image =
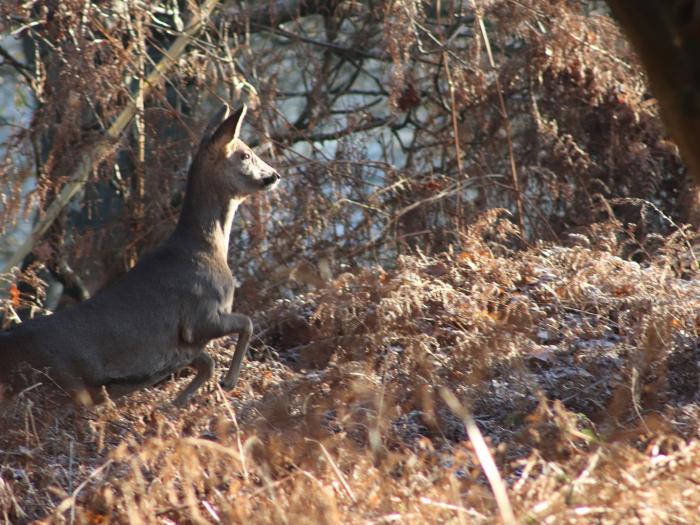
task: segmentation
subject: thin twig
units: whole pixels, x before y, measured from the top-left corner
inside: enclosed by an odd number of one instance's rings
[[[71,495],[60,503],[56,509],[56,514],[61,514],[74,507],[76,503],[76,499],[78,495],[92,479],[98,476],[112,464],[113,460],[110,459],[96,469],[73,491]]]
[[[463,169],[462,154],[460,146],[460,139],[456,106],[455,87],[450,71],[449,61],[447,53],[443,53],[443,57],[444,67],[449,89],[450,101],[450,109],[453,132],[453,139],[458,172],[457,175],[457,193],[456,212],[457,230],[461,230],[462,203],[461,192],[461,186],[462,178],[464,174]]]
[[[441,396],[448,406],[463,422],[483,470],[488,480],[492,490],[504,524],[509,525],[516,525],[517,523],[507,492],[506,486],[502,479],[487,445],[470,412],[462,405],[451,391],[443,386],[440,390]]]
[[[491,48],[490,43],[480,8],[477,4],[477,0],[473,0],[475,9],[475,15],[486,49],[490,67],[494,73],[496,88],[501,115],[504,121],[509,154],[512,183],[514,188],[517,213],[516,220],[521,231],[521,235],[525,240],[524,217],[524,209],[522,196],[518,174],[515,159],[512,135],[512,127],[508,114],[503,94],[503,90]]]
[[[700,268],[700,264],[697,259],[690,240],[686,234],[683,228],[676,224],[674,220],[666,214],[652,202],[644,199],[631,197],[627,198],[622,197],[609,200],[610,204],[618,204],[629,203],[642,206],[648,206],[658,213],[660,217],[671,225],[678,232],[687,248],[690,256],[693,262],[693,269],[697,269]]]
[[[35,85],[35,79],[31,73],[30,68],[16,59],[4,48],[0,45],[0,57],[4,58],[4,63],[12,67],[20,74],[24,77],[27,82],[33,89]]]
[[[358,502],[353,492],[341,470],[339,468],[324,445],[320,442],[309,438],[304,438],[308,441],[314,442],[318,444],[326,460],[327,460],[339,481],[350,498],[354,503]]]
[[[228,399],[218,381],[216,383],[216,387],[219,393],[224,400],[224,405],[227,410],[232,421],[233,421],[236,432],[236,439],[240,457],[244,480],[248,481],[249,475],[246,463],[246,457],[243,448],[240,430],[235,412],[232,408]]]

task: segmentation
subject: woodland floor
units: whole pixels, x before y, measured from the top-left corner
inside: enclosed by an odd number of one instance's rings
[[[569,246],[539,245],[517,250],[508,247],[508,232],[493,223],[469,236],[458,253],[400,258],[393,269],[374,268],[339,276],[324,288],[278,304],[256,318],[257,339],[237,390],[225,394],[213,382],[201,390],[188,409],[175,409],[167,403],[191,377],[182,377],[109,404],[82,410],[54,405],[42,392],[29,392],[5,407],[0,417],[0,521],[54,523],[497,523],[501,512],[461,420],[445,405],[444,392],[452,392],[472,413],[491,450],[519,523],[697,523],[700,515],[700,284],[691,255],[668,255],[640,264],[614,256],[604,238],[579,238]],[[223,372],[234,341],[225,339],[211,347]]]

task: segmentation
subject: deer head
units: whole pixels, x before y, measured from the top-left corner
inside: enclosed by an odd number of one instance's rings
[[[200,163],[199,171],[206,174],[208,181],[216,190],[231,197],[243,198],[253,193],[275,189],[281,177],[275,170],[256,155],[239,137],[241,126],[248,107],[244,105],[229,116],[229,107],[226,103],[212,118],[206,128],[197,156]]]

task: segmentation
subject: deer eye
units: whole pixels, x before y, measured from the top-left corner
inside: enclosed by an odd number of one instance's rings
[[[240,159],[242,160],[246,160],[250,159],[250,154],[246,152],[240,154]]]

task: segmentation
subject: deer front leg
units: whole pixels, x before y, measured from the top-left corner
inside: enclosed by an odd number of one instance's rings
[[[253,329],[253,325],[251,319],[246,315],[235,313],[219,313],[215,318],[206,323],[202,323],[192,331],[184,330],[184,341],[189,342],[194,340],[207,341],[228,335],[234,333],[238,333],[238,339],[233,357],[228,370],[221,382],[222,387],[229,390],[234,387],[238,379],[243,360],[245,356]]]
[[[253,325],[251,320],[247,315],[233,313],[228,315],[227,318],[229,328],[228,333],[238,332],[238,339],[233,357],[229,368],[221,383],[222,387],[228,390],[232,389],[237,383],[243,360],[246,354],[253,329]]]

